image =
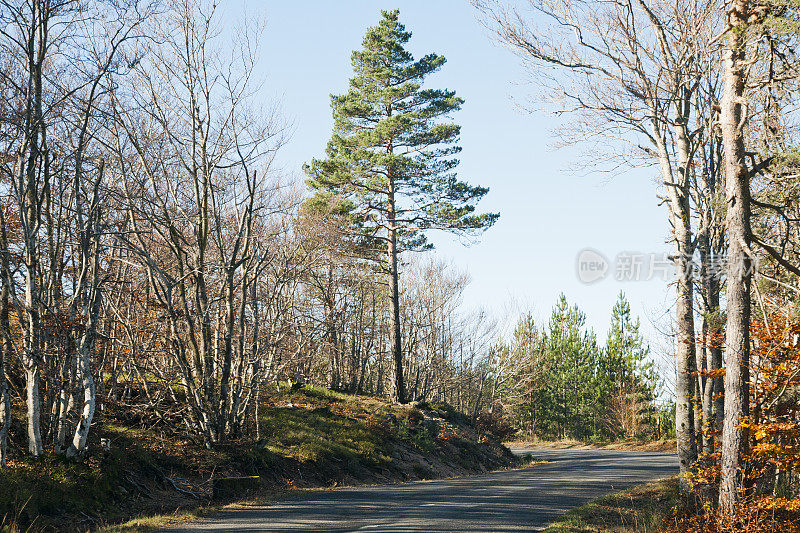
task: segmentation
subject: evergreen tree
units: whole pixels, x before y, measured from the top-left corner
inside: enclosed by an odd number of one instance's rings
[[[440,120],[460,108],[463,102],[453,91],[421,88],[425,77],[441,68],[446,58],[431,53],[416,61],[404,47],[411,35],[398,20],[398,10],[384,12],[378,25],[368,30],[362,44],[363,48],[352,55],[353,75],[346,94],[331,97],[335,130],[327,147],[325,159],[313,161],[304,168],[309,176],[309,185],[316,193],[310,204],[349,216],[361,240],[384,252],[383,268],[389,279],[390,297],[390,342],[395,374],[395,400],[405,401],[405,387],[403,381],[398,256],[402,251],[428,249],[425,230],[436,229],[468,234],[487,229],[497,218],[498,214],[476,214],[474,204],[488,192],[488,188],[471,186],[456,177],[459,125]]]
[[[594,332],[586,327],[586,315],[575,305],[571,305],[562,293],[553,309],[548,323],[545,328],[538,327],[530,314],[520,317],[508,347],[510,364],[503,375],[504,388],[501,393],[519,429],[541,438],[573,438],[583,440],[598,437],[614,439],[623,435],[631,436],[646,430],[657,431],[656,419],[663,416],[663,410],[658,410],[654,403],[658,378],[646,344],[640,332],[640,321],[632,317],[629,304],[622,293],[614,306],[608,339],[604,349],[599,348]]]
[[[551,362],[550,366],[551,370],[547,385],[551,392],[551,401],[557,409],[553,412],[559,438],[569,437],[583,439],[589,436],[592,432],[593,421],[591,415],[593,410],[592,393],[594,378],[594,365],[598,357],[598,349],[594,332],[585,329],[586,316],[576,305],[570,306],[564,294],[561,294],[557,303],[552,312],[545,343],[547,355]]]
[[[549,412],[545,403],[545,378],[548,374],[548,363],[544,356],[544,337],[537,327],[533,315],[529,313],[522,317],[518,322],[514,330],[511,345],[511,387],[506,393],[511,409],[521,428],[531,435],[541,432],[539,425],[542,420],[547,420]]]
[[[603,411],[616,415],[606,419],[606,430],[613,438],[620,429],[625,433],[635,432],[644,415],[644,411],[652,405],[658,380],[654,364],[649,358],[650,351],[640,332],[640,320],[632,318],[630,305],[622,291],[612,310],[611,324],[605,347],[598,362],[597,377],[598,404]]]

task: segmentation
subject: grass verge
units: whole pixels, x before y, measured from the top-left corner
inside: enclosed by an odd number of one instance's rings
[[[554,522],[546,529],[544,533],[594,533],[598,532],[621,533],[653,533],[664,530],[668,523],[675,515],[675,510],[680,504],[677,475],[663,480],[637,486],[624,491],[601,497],[589,503],[571,510]]]

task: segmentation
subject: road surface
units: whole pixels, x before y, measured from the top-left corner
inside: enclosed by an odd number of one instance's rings
[[[373,532],[530,531],[541,530],[556,517],[599,496],[641,483],[666,477],[678,472],[678,461],[674,454],[601,450],[515,449],[515,453],[531,453],[550,462],[519,470],[499,472],[454,479],[300,493],[279,502],[223,511],[210,518],[178,526],[167,531],[174,533],[323,531],[332,532],[366,531]]]

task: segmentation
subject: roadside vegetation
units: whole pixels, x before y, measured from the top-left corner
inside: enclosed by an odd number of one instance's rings
[[[800,3],[794,0],[627,0],[608,2],[569,0],[472,0],[497,39],[519,56],[540,92],[535,104],[571,121],[558,123],[558,140],[587,150],[577,165],[614,172],[629,166],[640,166],[656,177],[656,195],[665,210],[674,296],[669,332],[675,366],[674,423],[682,495],[703,503],[678,516],[677,530],[688,532],[779,532],[796,530],[800,511],[800,470],[796,451],[800,442],[798,347],[800,256],[798,177],[797,94],[800,66],[796,51],[800,25]],[[645,280],[662,265],[650,255],[620,254],[616,263],[618,279]]]
[[[626,451],[674,452],[676,447],[675,439],[650,440],[623,439],[605,443],[599,442],[587,442],[572,440],[561,440],[557,441],[539,440],[523,440],[514,440],[505,442],[506,446],[522,448],[539,446],[548,448],[563,449],[602,449]]]
[[[342,394],[320,387],[305,386],[292,389],[286,382],[280,391],[273,390],[262,402],[260,416],[261,439],[239,438],[210,450],[185,432],[143,428],[131,424],[124,411],[104,413],[91,446],[95,451],[89,460],[77,463],[55,454],[12,461],[0,474],[0,516],[12,531],[80,531],[136,517],[135,523],[145,524],[195,515],[205,507],[239,499],[270,498],[287,491],[309,488],[419,480],[458,476],[515,466],[520,462],[498,443],[494,435],[477,431],[469,419],[443,404],[396,405],[373,397]],[[219,494],[220,482],[228,483],[227,492]],[[158,519],[146,516],[169,513]]]
[[[683,490],[678,476],[640,485],[629,489],[598,498],[589,503],[569,511],[547,526],[545,533],[741,533],[786,533],[800,531],[800,519],[782,505],[765,505],[766,500],[762,497],[755,497],[741,504],[734,517],[720,518],[708,501],[709,494],[713,494],[705,488],[691,491]]]
[[[675,518],[677,510],[681,505],[677,477],[642,485],[620,492],[599,498],[589,503],[571,510],[549,525],[544,533],[592,533],[596,532],[619,533],[660,533],[665,531],[669,523]]]
[[[492,400],[491,407],[484,416],[496,425],[507,424],[508,439],[539,441],[568,441],[590,443],[608,443],[620,441],[641,442],[657,441],[674,437],[674,406],[661,400],[662,385],[650,354],[650,349],[640,332],[639,319],[632,316],[629,303],[621,292],[612,310],[608,333],[603,345],[599,343],[595,332],[586,327],[586,316],[577,305],[570,305],[565,296],[561,296],[553,308],[548,322],[539,325],[530,313],[519,320],[509,341],[495,346],[492,355],[492,371],[488,381],[488,394]]]

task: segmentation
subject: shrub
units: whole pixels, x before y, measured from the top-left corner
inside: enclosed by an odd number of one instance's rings
[[[436,443],[434,439],[434,435],[438,435],[438,424],[434,421],[412,425],[409,418],[399,418],[397,436],[401,439],[411,444],[423,453],[430,453],[435,449]]]
[[[501,410],[497,409],[492,411],[481,411],[478,416],[476,422],[476,429],[480,432],[488,435],[497,440],[501,441],[514,434],[516,430],[511,422],[505,414]]]
[[[373,414],[368,416],[365,422],[368,429],[384,438],[391,438],[397,436],[397,431],[395,426],[396,418],[392,416],[381,416]]]
[[[459,412],[452,406],[445,402],[432,402],[428,404],[425,404],[428,409],[435,412],[439,416],[453,423],[467,423],[467,417],[463,414]],[[419,407],[422,407],[421,403]]]
[[[408,424],[409,427],[414,428],[424,419],[424,415],[422,411],[415,407],[411,407],[402,409],[398,414],[398,418],[401,422],[404,421]]]
[[[796,451],[800,445],[800,404],[792,394],[786,394],[794,387],[800,387],[800,346],[795,340],[800,328],[800,317],[792,316],[788,317],[768,314],[764,321],[758,320],[751,323],[753,384],[751,388],[751,416],[739,422],[749,431],[752,446],[749,452],[741,458],[746,476],[745,485],[750,487],[737,503],[733,516],[723,516],[716,507],[720,475],[719,452],[696,464],[691,476],[692,488],[691,496],[698,502],[694,509],[677,519],[674,531],[684,533],[731,533],[735,532],[772,533],[800,531],[800,484],[795,474],[800,466],[800,456]]]

